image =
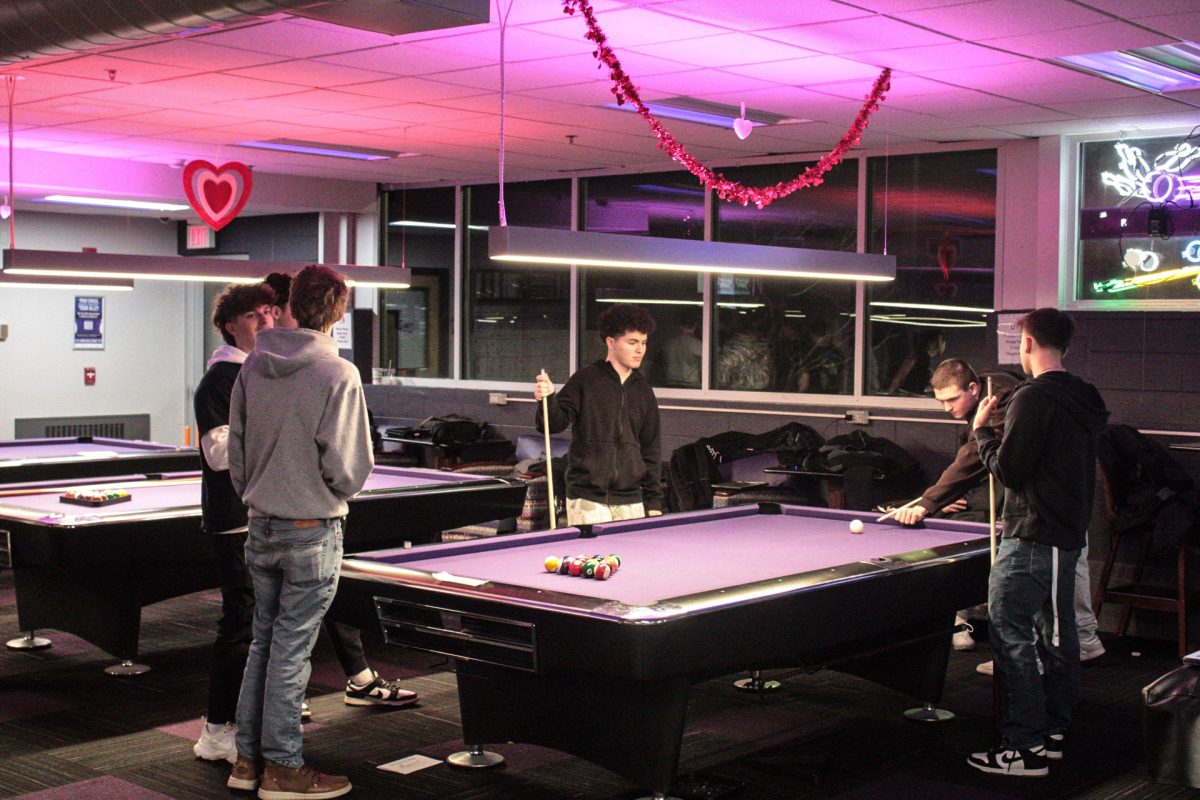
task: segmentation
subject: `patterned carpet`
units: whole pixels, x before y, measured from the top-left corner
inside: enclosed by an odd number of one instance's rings
[[[1065,760],[1044,780],[994,778],[966,767],[965,755],[991,742],[991,681],[973,670],[988,651],[952,654],[944,706],[959,715],[951,724],[921,727],[900,716],[913,701],[874,684],[834,673],[779,674],[784,688],[765,697],[737,692],[726,678],[703,683],[693,690],[677,795],[687,800],[739,797],[749,800],[887,800],[1110,799],[1162,800],[1200,797],[1200,791],[1149,782],[1141,742],[1141,687],[1178,665],[1170,642],[1108,641],[1109,654],[1084,670],[1083,691]],[[0,796],[36,800],[198,800],[252,795],[225,789],[226,766],[194,760],[191,750],[206,696],[208,649],[220,599],[211,591],[173,600],[145,609],[140,660],[153,670],[136,678],[113,678],[101,671],[114,659],[74,636],[44,631],[55,646],[40,652],[0,650]],[[351,707],[341,703],[342,676],[325,641],[318,644],[309,691],[315,721],[306,727],[306,757],[321,770],[349,774],[359,800],[486,800],[628,800],[644,793],[617,775],[557,751],[526,745],[495,744],[508,761],[502,769],[462,772],[440,761],[461,747],[455,677],[446,661],[369,641],[371,665],[422,694],[418,706],[399,710]],[[11,573],[0,573],[0,635],[18,634]],[[436,759],[433,765],[406,775],[379,767],[416,754]],[[567,705],[563,713],[603,713],[603,709]]]

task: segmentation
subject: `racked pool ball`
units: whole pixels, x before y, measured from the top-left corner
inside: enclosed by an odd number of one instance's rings
[[[597,580],[606,580],[612,575],[612,567],[605,560],[597,564],[594,570],[593,577]]]
[[[597,565],[601,563],[594,559],[589,559],[584,562],[582,570],[582,576],[586,578],[591,578],[594,576]]]
[[[557,556],[550,556],[545,559],[544,563],[545,569],[549,572],[554,573],[558,572],[562,562],[561,558]]]
[[[852,534],[861,534],[864,530],[864,523],[858,519],[854,519],[849,524],[849,529]]]

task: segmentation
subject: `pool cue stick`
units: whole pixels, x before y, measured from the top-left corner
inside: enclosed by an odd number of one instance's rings
[[[921,499],[921,497],[917,497],[901,506],[895,508],[876,519],[877,523],[883,522],[894,517],[898,512],[915,504]]]
[[[549,425],[548,402],[548,396],[544,396],[542,400],[543,426],[545,447],[548,503],[550,522],[550,529],[557,528],[556,507],[552,469],[551,433]],[[547,376],[544,367],[541,371],[541,376]]]
[[[990,552],[990,561],[993,565],[996,559],[997,551],[996,499],[995,480],[993,473],[988,469],[989,498],[989,530]],[[993,392],[992,377],[987,377],[987,397],[992,397]]]
[[[994,654],[992,664],[993,668],[992,692],[993,696],[993,730],[994,738],[999,743],[1002,739],[1001,722],[1003,718],[1004,706],[1003,689],[997,668]],[[995,478],[989,468],[988,473],[989,497],[989,527],[990,563],[994,565],[997,553],[996,503]],[[992,377],[987,377],[987,396],[991,397],[993,393]]]
[[[79,481],[63,482],[56,486],[30,488],[26,489],[8,489],[0,490],[0,497],[62,493],[71,488],[106,489],[129,489],[195,483],[200,482],[200,475],[194,477],[169,479],[147,480],[128,482],[113,482],[92,484]]]

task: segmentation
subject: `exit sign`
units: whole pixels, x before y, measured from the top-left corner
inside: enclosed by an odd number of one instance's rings
[[[186,240],[186,248],[189,250],[206,250],[216,248],[216,232],[206,225],[194,225],[188,224],[186,231],[187,235]]]

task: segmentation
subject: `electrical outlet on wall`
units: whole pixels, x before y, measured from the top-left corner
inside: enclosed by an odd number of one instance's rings
[[[856,425],[867,425],[870,421],[868,409],[853,409],[845,411],[845,420]]]

